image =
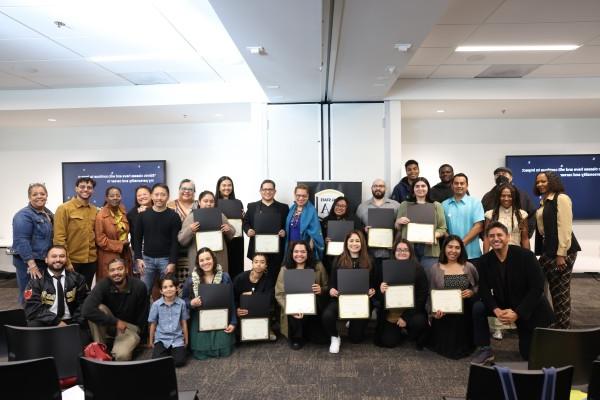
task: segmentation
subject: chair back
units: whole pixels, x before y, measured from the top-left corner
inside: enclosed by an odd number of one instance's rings
[[[173,357],[166,357],[148,360],[123,362],[103,361],[82,357],[80,359],[85,396],[85,400],[114,400],[149,399],[174,400],[178,399],[177,382]]]
[[[501,382],[498,373],[494,368],[476,364],[471,364],[469,374],[466,400],[505,400]],[[540,370],[513,370],[512,375],[518,399],[529,400],[541,400],[544,380],[544,373]],[[573,366],[567,366],[557,369],[555,393],[554,400],[569,400],[573,373]]]
[[[6,326],[7,339],[8,345],[8,361],[14,361],[27,360],[44,357],[54,357],[59,378],[66,378],[76,376],[80,377],[79,366],[79,358],[82,354],[82,348],[78,325],[69,325],[64,327],[26,327]]]
[[[600,358],[599,360],[594,361],[592,366],[592,370],[590,376],[588,390],[588,400],[600,400]]]
[[[600,328],[586,329],[572,329],[566,330],[562,329],[540,328],[536,328],[533,335],[528,365],[528,369],[538,369],[552,367],[560,367],[568,365],[572,365],[574,369],[573,385],[586,385],[590,376],[593,362],[600,354]]]
[[[24,309],[14,309],[10,310],[0,311],[0,358],[6,357],[8,353],[7,348],[7,343],[5,325],[22,326],[26,326],[27,324]]]
[[[13,398],[34,399],[61,399],[61,392],[55,363],[52,357],[47,357],[30,360],[11,362],[0,362],[0,385],[2,392],[7,394],[8,399],[10,393],[19,394]]]

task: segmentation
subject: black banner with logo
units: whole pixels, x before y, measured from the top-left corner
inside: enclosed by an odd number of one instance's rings
[[[318,215],[320,219],[325,218],[329,213],[332,205],[335,199],[340,196],[345,196],[348,200],[350,213],[355,214],[357,207],[362,201],[362,182],[348,182],[326,181],[315,181],[311,182],[297,182],[305,184],[309,187],[309,199],[317,209]]]

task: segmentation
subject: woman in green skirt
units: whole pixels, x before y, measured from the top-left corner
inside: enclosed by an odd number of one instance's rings
[[[237,323],[232,285],[232,281],[228,273],[223,271],[221,267],[217,262],[216,256],[213,251],[205,247],[197,251],[195,267],[191,275],[187,280],[183,289],[183,297],[190,310],[191,319],[190,334],[190,347],[193,357],[200,360],[216,357],[228,357],[233,350],[235,338],[233,333]],[[225,330],[199,331],[198,311],[202,308],[203,304],[199,292],[200,284],[229,284],[229,289],[231,293],[231,300],[229,308],[229,324]]]

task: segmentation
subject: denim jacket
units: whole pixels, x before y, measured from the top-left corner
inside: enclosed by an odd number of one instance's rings
[[[51,211],[47,209],[44,210],[50,218],[50,220],[41,212],[28,205],[16,213],[13,219],[13,242],[12,249],[25,261],[36,259],[43,260],[46,256],[48,249],[52,246],[53,234],[53,227],[52,225],[53,215]]]

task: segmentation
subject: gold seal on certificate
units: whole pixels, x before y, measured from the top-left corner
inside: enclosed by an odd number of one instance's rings
[[[344,295],[340,294],[338,298],[339,310],[339,319],[368,319],[370,316],[369,297],[365,294],[348,294]]]
[[[223,235],[221,231],[202,231],[200,232],[196,232],[196,245],[198,249],[205,247],[210,249],[215,252],[222,251],[223,249]]]
[[[395,285],[393,286],[388,286],[388,287],[385,293],[385,309],[412,308],[414,308],[414,285]]]
[[[242,237],[242,231],[243,233],[242,226],[242,220],[240,219],[228,219],[229,224],[232,225],[235,231],[233,238],[234,236],[234,238],[241,237]]]
[[[223,330],[227,328],[228,324],[228,309],[203,309],[199,310],[199,331],[204,331]]]
[[[280,239],[277,234],[255,234],[255,252],[270,254],[279,252],[279,247]]]
[[[463,306],[462,291],[459,289],[443,289],[439,290],[431,289],[431,306],[432,312],[441,311],[447,314],[463,314]]]
[[[408,223],[407,226],[407,240],[413,243],[417,243],[434,244],[434,225],[430,224]]]
[[[393,244],[393,230],[385,228],[370,228],[368,232],[368,246],[376,248],[386,248],[391,249]]]
[[[330,256],[339,256],[343,251],[343,246],[344,242],[331,241],[327,243],[327,250],[326,254]]]
[[[299,314],[316,315],[316,297],[314,293],[296,293],[292,294],[285,294],[285,314],[288,315]]]
[[[269,318],[241,318],[241,334],[240,332],[241,341],[246,341],[269,340]]]

